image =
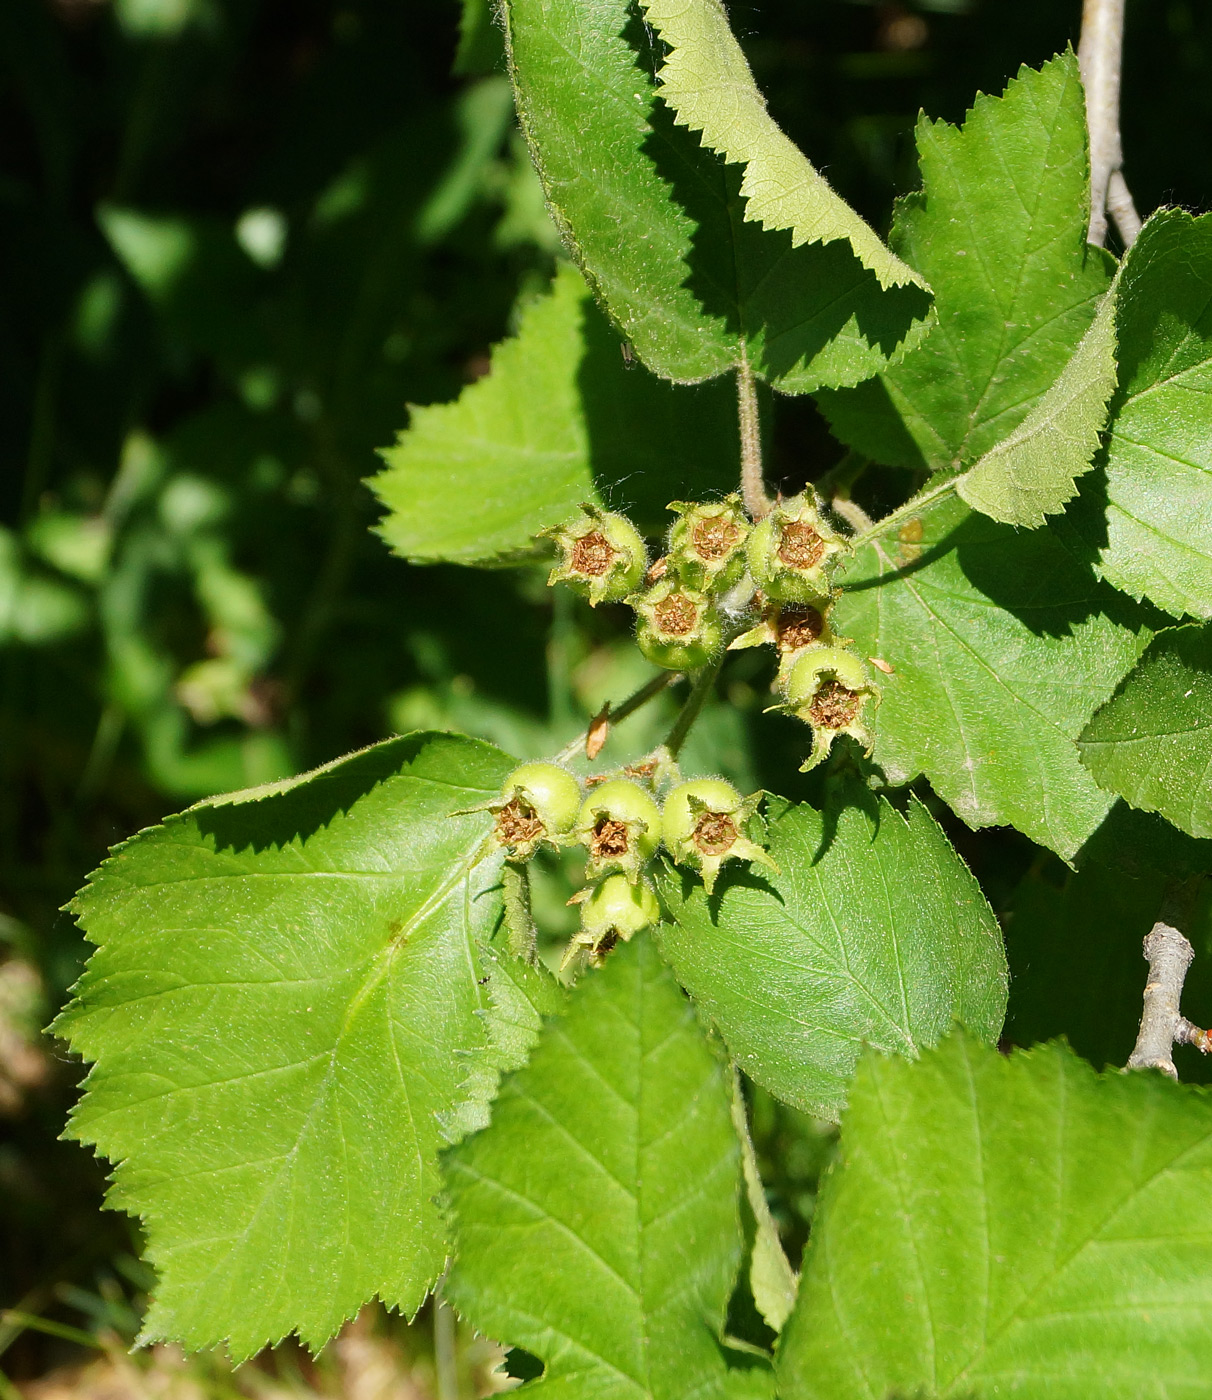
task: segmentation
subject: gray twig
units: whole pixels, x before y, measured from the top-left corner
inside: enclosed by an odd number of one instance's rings
[[[1090,185],[1091,203],[1088,242],[1100,245],[1105,243],[1109,209],[1125,246],[1131,246],[1142,226],[1122,172],[1123,159],[1119,117],[1125,0],[1084,0],[1079,57],[1079,65],[1086,96],[1090,151]]]
[[[1212,1033],[1200,1029],[1181,1015],[1180,1004],[1183,985],[1194,954],[1191,944],[1176,928],[1158,921],[1144,940],[1143,948],[1149,967],[1149,978],[1144,991],[1143,1011],[1136,1045],[1127,1063],[1128,1069],[1155,1068],[1177,1081],[1177,1072],[1172,1059],[1173,1044],[1193,1044],[1205,1054],[1212,1048]]]

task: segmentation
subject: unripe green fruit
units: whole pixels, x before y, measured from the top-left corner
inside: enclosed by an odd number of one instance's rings
[[[721,865],[729,859],[755,860],[774,866],[767,853],[745,836],[745,828],[760,801],[760,793],[743,800],[735,787],[721,779],[696,779],[678,785],[667,795],[662,814],[665,846],[676,863],[690,866],[700,872],[710,894]]]
[[[721,651],[723,644],[723,627],[714,605],[706,595],[673,578],[664,580],[646,593],[628,600],[637,612],[637,643],[645,657],[655,664],[671,670],[695,671],[712,661]]]
[[[632,883],[638,880],[641,869],[655,854],[661,839],[661,816],[656,801],[637,783],[623,777],[608,780],[592,790],[583,803],[575,828],[576,839],[588,848],[587,877],[593,879],[612,870],[622,871]]]
[[[785,679],[786,705],[782,707],[811,726],[813,733],[813,748],[810,757],[802,767],[805,771],[815,766],[827,756],[835,739],[842,734],[849,734],[870,750],[874,737],[863,715],[869,701],[878,706],[879,694],[860,658],[853,652],[837,647],[822,647],[808,650],[791,667]]]
[[[580,787],[572,774],[558,765],[544,762],[522,764],[510,774],[503,785],[498,801],[489,805],[496,815],[494,834],[498,843],[515,860],[527,860],[544,840],[555,844],[573,828],[581,803]]]
[[[692,588],[717,593],[722,592],[740,580],[745,568],[745,544],[752,527],[737,495],[731,495],[721,502],[709,503],[672,502],[669,508],[678,512],[680,517],[671,528],[669,540],[669,567]]]
[[[852,546],[823,520],[815,502],[805,494],[773,508],[754,528],[747,545],[747,556],[750,572],[756,584],[769,598],[819,605],[831,597],[831,576],[838,554],[852,551]]]
[[[640,585],[648,565],[647,551],[643,538],[625,516],[585,503],[581,505],[582,516],[542,532],[541,536],[553,539],[562,551],[562,560],[549,574],[549,587],[560,581],[568,582],[594,606],[601,602],[622,601]]]
[[[597,885],[581,903],[581,928],[571,941],[562,961],[562,967],[567,966],[581,948],[588,949],[591,962],[599,967],[611,949],[620,941],[627,942],[639,931],[657,922],[660,916],[660,908],[655,893],[646,881],[631,882],[623,874],[612,874]]]

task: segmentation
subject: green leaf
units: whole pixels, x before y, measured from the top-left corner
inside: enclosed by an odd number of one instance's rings
[[[1106,458],[1106,517],[1101,569],[1111,582],[1138,598],[1144,597],[1177,616],[1212,618],[1212,435],[1208,428],[1212,373],[1212,214],[1196,218],[1179,210],[1164,210],[1149,220],[1127,258],[1121,278],[1118,317],[1120,388],[1114,402]]]
[[[911,1056],[946,1032],[957,1017],[978,1034],[995,1039],[1001,1028],[1006,998],[1005,962],[999,929],[977,885],[924,807],[914,799],[906,820],[884,800],[867,799],[863,804],[820,813],[807,806],[786,806],[769,821],[769,850],[781,873],[752,870],[722,880],[711,898],[691,875],[667,874],[659,885],[674,923],[660,925],[661,949],[691,996],[712,1017],[745,1073],[789,1104],[823,1118],[837,1118],[864,1043]]]
[[[745,217],[770,230],[790,230],[795,245],[845,240],[885,288],[910,284],[925,288],[924,280],[885,246],[866,222],[837,194],[772,119],[719,0],[639,0],[647,17],[669,49],[658,76],[660,97],[676,111],[678,124],[701,133],[703,144],[729,161],[746,166],[740,192],[746,203]]]
[[[565,1006],[565,988],[541,965],[524,962],[501,947],[501,932],[483,951],[483,962],[488,978],[489,1006],[483,1013],[488,1042],[482,1050],[478,1046],[465,1055],[471,1068],[459,1091],[459,1101],[452,1112],[438,1115],[447,1143],[457,1143],[470,1133],[487,1126],[502,1076],[523,1066],[538,1039],[544,1017],[559,1014]]]
[[[741,1148],[743,1177],[747,1202],[752,1220],[752,1240],[748,1280],[755,1305],[762,1318],[775,1334],[780,1332],[794,1305],[799,1279],[792,1267],[783,1248],[760,1174],[739,1073],[734,1066],[732,1092],[732,1117]]]
[[[160,1280],[142,1334],[199,1348],[226,1340],[238,1360],[294,1330],[316,1349],[371,1296],[413,1312],[443,1267],[447,1244],[437,1208],[439,1112],[453,1110],[470,1052],[485,1044],[477,944],[500,919],[499,862],[476,860],[489,820],[486,814],[453,815],[495,793],[513,761],[488,745],[456,736],[420,734],[388,741],[301,778],[203,803],[118,847],[73,905],[96,950],[57,1029],[93,1066],[69,1132],[116,1163],[110,1203],[140,1217]]]
[[[444,1294],[476,1329],[545,1360],[546,1376],[535,1390],[607,1400],[681,1400],[685,1397],[771,1396],[768,1370],[729,1371],[719,1339],[741,1255],[739,1150],[730,1115],[726,1069],[707,1044],[694,1013],[646,936],[613,951],[603,970],[583,977],[563,1018],[548,1022],[528,1067],[505,1080],[488,1126],[443,1157],[457,1252]]]
[[[1124,797],[1135,808],[1158,813],[1194,837],[1212,837],[1212,626],[1169,629],[1158,636],[1116,693],[1093,717],[1079,740],[1082,759],[1101,786]]]
[[[1109,696],[1151,638],[1139,609],[1096,579],[1081,550],[1060,527],[1023,534],[971,512],[943,486],[900,511],[886,529],[861,547],[840,579],[845,589],[837,607],[837,631],[853,638],[862,654],[883,659],[894,673],[879,679],[883,700],[875,716],[875,757],[892,783],[907,783],[922,773],[965,822],[974,827],[1010,824],[1068,860],[1101,823],[1113,802],[1082,765],[1074,742],[1097,706]]]
[[[726,385],[678,390],[635,367],[628,371],[615,336],[596,309],[580,275],[567,264],[558,272],[550,293],[524,309],[517,336],[495,347],[490,373],[472,385],[454,403],[412,408],[411,425],[383,455],[388,467],[370,483],[389,513],[378,528],[393,550],[416,562],[494,563],[536,552],[535,533],[568,517],[585,499],[620,507],[638,501],[643,523],[662,530],[668,522],[665,506],[688,488],[701,492],[727,488],[738,474],[739,450],[735,403]]]
[[[797,1307],[783,1335],[777,1373],[782,1400],[847,1400],[926,1395],[943,1400],[1015,1395],[1037,1400],[1124,1400],[1205,1393],[1211,1352],[1208,1323],[1212,1302],[1212,1098],[1149,1072],[1100,1076],[1061,1044],[1005,1057],[957,1033],[915,1064],[868,1054],[859,1067],[842,1133],[840,1160],[828,1179],[813,1225]]]
[[[931,299],[852,213],[846,227],[893,283],[884,288],[841,230],[842,202],[830,194],[835,222],[819,231],[836,241],[805,243],[803,229],[768,232],[747,218],[741,172],[705,148],[659,101],[652,71],[661,57],[629,0],[507,0],[507,34],[519,116],[554,217],[574,257],[637,354],[653,371],[679,382],[699,382],[749,362],[758,374],[788,392],[807,392],[823,385],[854,384],[875,373],[924,333]]]
[[[882,463],[955,471],[979,460],[1024,421],[1065,369],[1094,317],[1109,280],[1110,257],[1086,243],[1089,208],[1085,110],[1076,60],[1068,50],[1037,71],[1024,67],[1000,97],[978,96],[962,128],[921,117],[916,134],[924,189],[899,203],[891,238],[892,247],[927,278],[934,291],[938,324],[921,347],[880,378],[855,390],[822,395],[821,404],[837,435]]]
[[[957,494],[975,509],[1003,523],[1034,528],[1043,524],[1046,515],[1058,512],[1077,492],[1076,478],[1092,467],[1116,381],[1115,286],[1105,296],[1097,315],[1058,378],[1015,429],[957,480]]]

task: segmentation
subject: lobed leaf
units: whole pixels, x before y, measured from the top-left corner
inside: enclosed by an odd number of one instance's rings
[[[661,58],[629,0],[508,0],[505,10],[518,113],[554,217],[575,260],[641,360],[659,375],[684,383],[702,381],[749,362],[758,375],[788,392],[806,392],[825,385],[854,384],[880,370],[925,331],[930,296],[851,212],[846,226],[891,280],[885,287],[842,232],[832,244],[805,243],[799,233],[767,231],[747,219],[740,174],[696,140],[658,99],[653,70]],[[838,211],[847,206],[828,193]]]
[[[669,872],[660,881],[661,894],[674,922],[659,926],[661,949],[692,998],[712,1017],[744,1072],[785,1101],[818,1117],[837,1118],[864,1043],[912,1057],[947,1031],[957,1017],[983,1037],[997,1038],[1006,1006],[1006,972],[1000,932],[979,888],[925,808],[913,800],[906,820],[884,800],[822,812],[806,806],[785,806],[769,823],[769,849],[780,873],[752,870],[722,879],[717,893],[708,898],[699,880]]]
[[[1173,208],[1152,216],[1129,253],[1122,273],[1118,315],[1120,387],[1112,406],[1104,491],[1090,490],[1100,515],[1092,537],[1102,546],[1100,566],[1107,580],[1138,598],[1144,597],[1176,616],[1212,617],[1212,434],[1208,429],[1212,387],[1212,214],[1197,218]]]
[[[1170,629],[1158,636],[1115,694],[1090,720],[1079,740],[1082,759],[1101,786],[1124,797],[1133,807],[1159,814],[1194,837],[1212,837],[1212,629],[1206,626]]]
[[[446,1154],[444,1164],[457,1251],[444,1294],[479,1331],[529,1351],[547,1364],[543,1378],[529,1387],[534,1393],[616,1400],[683,1400],[683,1396],[770,1398],[769,1370],[730,1371],[719,1339],[741,1255],[739,1148],[731,1121],[726,1070],[707,1043],[692,1010],[646,936],[614,950],[602,971],[582,978],[563,1017],[548,1021],[528,1066],[505,1080],[489,1126]]]
[[[746,203],[745,218],[761,223],[766,229],[791,231],[794,243],[848,241],[863,265],[875,273],[884,288],[910,284],[927,287],[920,275],[893,254],[866,223],[831,187],[771,118],[744,55],[731,30],[722,0],[640,0],[647,17],[669,49],[658,76],[660,96],[676,111],[678,123],[702,134],[703,143],[728,161],[746,166],[740,192]]]
[[[497,791],[513,762],[491,746],[457,736],[418,734],[385,742],[298,779],[202,803],[118,847],[72,905],[96,950],[55,1030],[94,1065],[68,1131],[115,1163],[110,1202],[141,1218],[159,1283],[144,1325],[143,1340],[174,1339],[196,1349],[226,1341],[238,1360],[293,1331],[316,1349],[370,1297],[412,1313],[444,1267],[446,1236],[433,1198],[438,1188],[439,1113],[454,1110],[471,1055],[485,1044],[478,947],[500,919],[499,862],[477,860],[490,818],[457,814]]]
[[[862,545],[839,579],[845,589],[836,609],[838,631],[854,638],[859,651],[892,665],[892,674],[879,679],[883,698],[875,719],[875,758],[893,783],[905,783],[924,773],[942,798],[972,827],[1009,824],[1068,860],[1105,819],[1112,802],[1082,765],[1074,742],[1091,716],[1135,662],[1151,637],[1143,612],[1095,578],[1081,547],[1060,527],[1023,534],[972,512],[943,486],[899,512],[892,524]]]
[[[416,562],[497,563],[536,553],[535,533],[570,516],[582,500],[639,505],[644,523],[664,528],[666,503],[688,490],[726,489],[735,476],[739,451],[734,400],[724,385],[677,391],[637,367],[628,371],[616,339],[574,268],[560,268],[549,293],[524,308],[517,335],[495,347],[489,374],[467,387],[454,403],[412,408],[411,425],[383,455],[387,467],[370,483],[388,512],[378,530],[395,551]]]
[[[1076,478],[1092,467],[1117,377],[1115,350],[1115,284],[1104,298],[1097,315],[1058,378],[1015,429],[957,480],[957,494],[975,509],[1003,523],[1034,528],[1043,524],[1046,516],[1060,511],[1077,492]]]
[[[1036,70],[1024,66],[999,97],[979,95],[961,128],[921,117],[916,134],[923,189],[899,203],[891,236],[892,247],[927,278],[934,291],[938,323],[925,342],[877,379],[854,390],[822,394],[821,404],[837,436],[881,463],[956,471],[977,462],[1019,427],[1061,377],[1094,318],[1110,278],[1111,258],[1086,242],[1089,207],[1085,104],[1075,56],[1068,50]]]
[[[1205,1090],[1179,1086],[1152,1072],[1099,1076],[1061,1043],[1006,1057],[958,1033],[915,1063],[869,1054],[860,1064],[841,1137],[839,1161],[828,1178],[815,1217],[796,1309],[783,1333],[777,1369],[782,1400],[852,1400],[918,1394],[949,1400],[988,1395],[1027,1395],[1033,1400],[1120,1400],[1201,1395],[1206,1391],[1212,1302],[1212,1099]]]

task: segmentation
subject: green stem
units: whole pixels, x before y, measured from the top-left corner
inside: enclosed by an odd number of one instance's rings
[[[439,1295],[434,1298],[433,1316],[436,1394],[437,1400],[459,1400],[459,1386],[457,1362],[457,1338],[454,1312]]]
[[[662,670],[636,691],[616,709],[612,709],[609,715],[611,725],[617,724],[638,710],[666,689],[679,675],[677,671]],[[573,740],[556,755],[554,761],[560,763],[569,761],[583,748],[588,737],[588,732]]]
[[[724,655],[722,654],[717,660],[702,669],[694,677],[691,690],[663,746],[670,758],[675,760],[699,715],[708,696],[711,692],[723,664]]]
[[[507,933],[507,945],[511,954],[532,964],[537,963],[537,932],[532,914],[530,884],[528,867],[522,863],[506,860],[503,870],[503,896]]]
[[[856,536],[852,541],[855,549],[887,533],[903,521],[919,514],[926,506],[954,492],[959,478],[951,477],[935,486],[928,488]]]

